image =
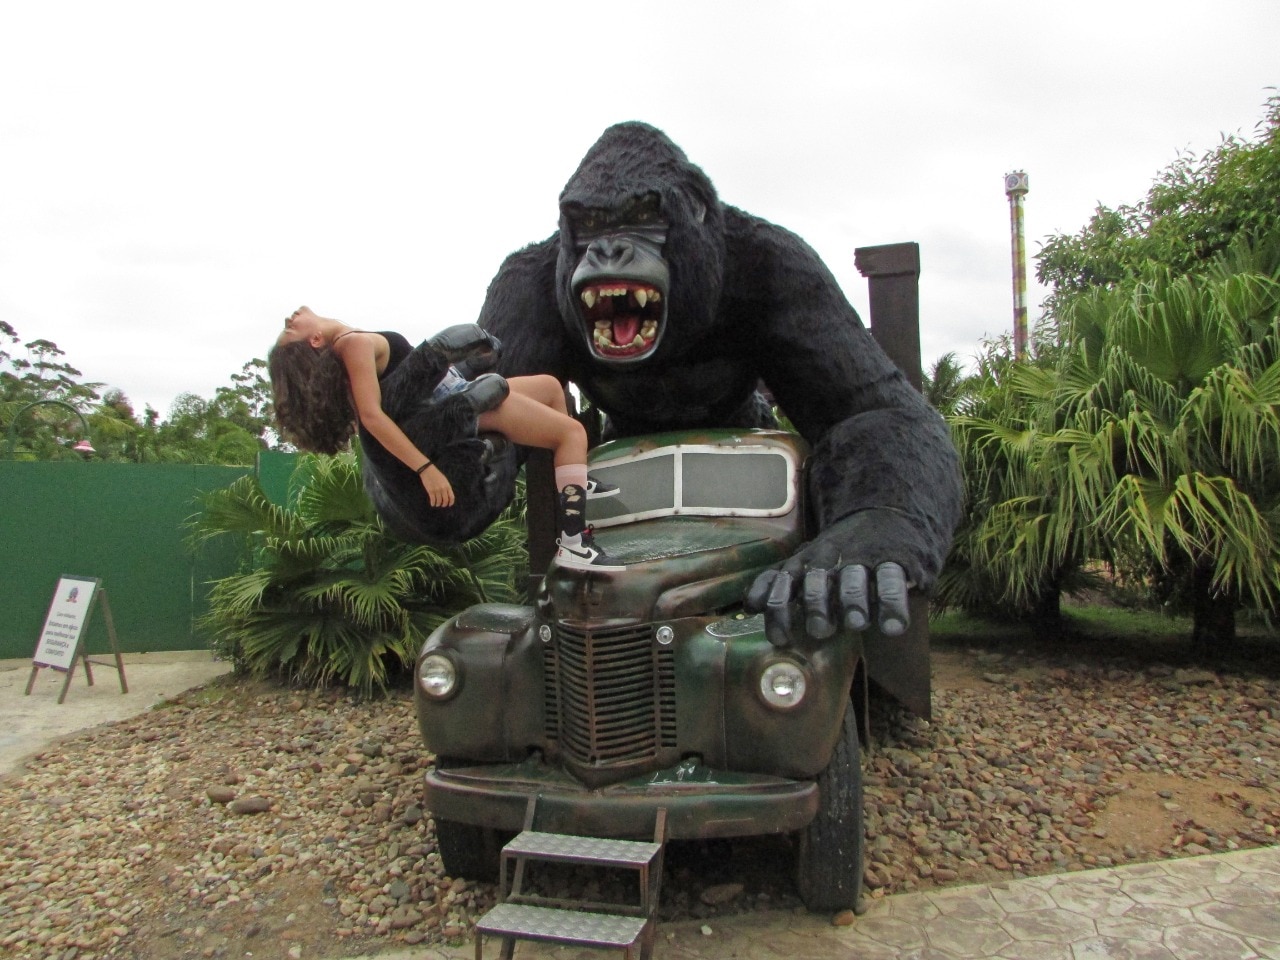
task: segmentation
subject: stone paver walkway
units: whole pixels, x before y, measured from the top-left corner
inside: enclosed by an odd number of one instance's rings
[[[851,926],[835,927],[822,917],[803,913],[757,913],[705,923],[689,922],[659,926],[654,960],[718,960],[766,958],[770,960],[990,960],[1280,960],[1280,846],[1177,860],[898,895],[877,901]],[[576,960],[619,955],[522,942],[516,947],[516,960]],[[418,960],[459,960],[474,957],[474,946],[420,949],[411,954]],[[498,956],[499,942],[485,941],[485,957]],[[398,951],[382,959],[412,955]]]

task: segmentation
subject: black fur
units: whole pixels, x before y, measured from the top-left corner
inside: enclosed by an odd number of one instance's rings
[[[798,430],[815,446],[810,483],[822,531],[794,560],[825,567],[898,561],[917,585],[927,589],[936,580],[960,514],[961,492],[956,455],[945,424],[876,344],[818,256],[792,232],[720,202],[710,181],[661,131],[639,122],[611,126],[589,151],[561,194],[562,222],[557,233],[508,257],[490,286],[479,324],[502,339],[504,347],[499,369],[506,376],[546,372],[577,383],[622,435],[686,428],[760,425],[762,406],[754,388],[762,381]],[[568,280],[580,256],[571,243],[571,221],[563,214],[578,207],[615,208],[650,193],[658,195],[669,227],[663,252],[671,272],[667,327],[652,357],[626,368],[597,358],[584,346]]]
[[[379,515],[394,535],[409,542],[445,547],[475,537],[492,523],[514,496],[517,467],[514,450],[508,443],[476,437],[477,413],[470,398],[456,393],[436,403],[429,398],[447,369],[449,360],[429,343],[422,343],[382,383],[382,407],[424,454],[447,476],[456,496],[454,507],[431,508],[419,477],[360,428],[363,455],[362,468],[365,487]]]

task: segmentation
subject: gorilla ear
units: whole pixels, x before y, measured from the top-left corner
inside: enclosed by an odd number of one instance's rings
[[[706,211],[706,205],[700,201],[695,201],[695,208],[694,212],[696,222],[700,224],[704,222]]]

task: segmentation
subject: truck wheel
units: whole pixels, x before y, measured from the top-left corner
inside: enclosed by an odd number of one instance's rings
[[[498,881],[500,853],[503,843],[496,829],[438,819],[435,822],[436,841],[445,874],[452,878],[464,877],[472,881],[493,882]]]
[[[861,756],[853,707],[846,707],[842,733],[828,766],[818,775],[819,809],[813,821],[798,834],[797,885],[802,900],[811,912],[831,912],[858,908],[862,890],[864,837]]]

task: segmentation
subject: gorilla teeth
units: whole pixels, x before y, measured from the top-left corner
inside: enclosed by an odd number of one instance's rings
[[[623,358],[641,355],[653,346],[658,336],[661,321],[654,316],[662,299],[661,293],[652,286],[628,283],[618,280],[612,280],[602,284],[584,286],[579,292],[584,318],[591,326],[591,343],[599,356]]]
[[[628,354],[640,350],[653,341],[656,334],[656,328],[637,333],[629,344],[617,344],[613,342],[608,325],[603,329],[597,328],[593,333],[592,339],[599,351],[603,354]]]
[[[663,295],[657,290],[650,287],[637,287],[629,289],[626,285],[620,286],[608,286],[584,287],[580,293],[580,299],[588,310],[593,309],[601,297],[620,297],[625,298],[630,291],[638,307],[643,310],[649,303],[657,303],[661,301]]]

